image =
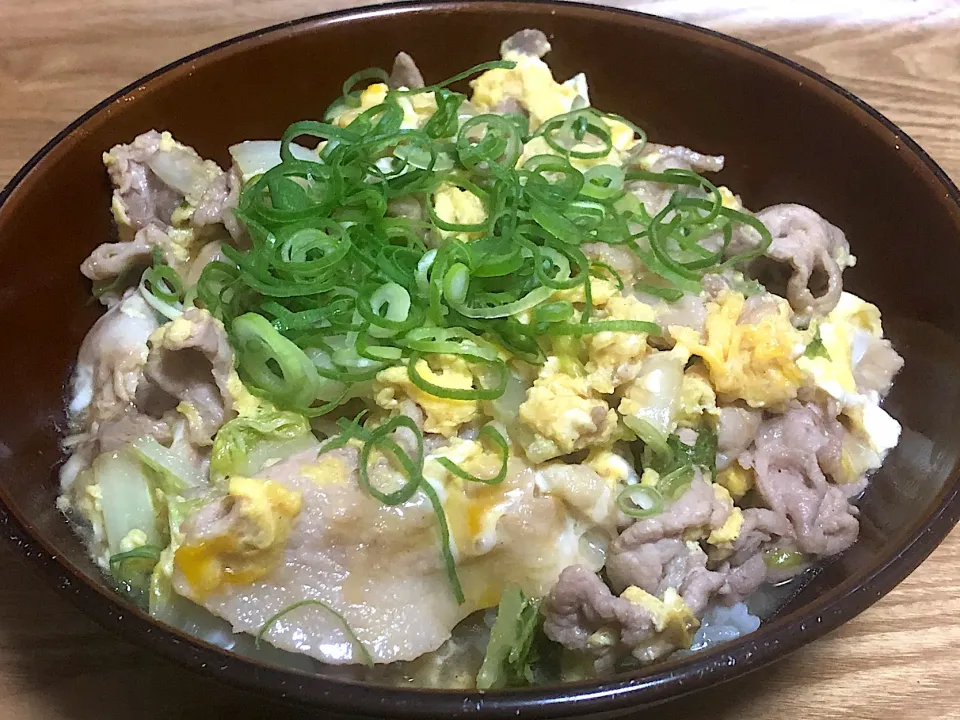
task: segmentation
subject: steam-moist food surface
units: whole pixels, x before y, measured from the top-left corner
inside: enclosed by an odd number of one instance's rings
[[[704,177],[723,168],[724,157],[651,143],[629,120],[592,107],[584,75],[559,82],[543,59],[551,47],[540,31],[524,29],[501,44],[501,59],[473,68],[455,82],[427,86],[412,57],[400,52],[392,69],[358,72],[321,120],[295,123],[280,140],[251,140],[229,148],[234,165],[226,171],[163,131],[151,130],[104,153],[120,240],[97,247],[81,267],[106,309],[81,346],[71,391],[60,502],[103,571],[155,617],[242,652],[267,654],[308,670],[318,661],[359,677],[430,686],[488,688],[603,675],[737,638],[760,624],[749,603],[855,543],[859,527],[855,500],[899,437],[900,425],[879,406],[903,362],[883,335],[878,308],[843,290],[842,272],[856,262],[844,233],[812,209],[787,203],[753,211],[731,190]]]

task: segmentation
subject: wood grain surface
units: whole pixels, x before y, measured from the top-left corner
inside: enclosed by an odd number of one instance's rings
[[[5,182],[42,144],[81,112],[137,77],[196,49],[257,27],[358,3],[339,0],[0,0],[0,183]],[[642,717],[765,720],[960,718],[960,687],[954,670],[960,658],[960,532],[955,532],[906,582],[854,621],[775,666],[728,685],[670,705]],[[818,70],[871,103],[911,134],[956,180],[960,178],[960,3],[956,0],[615,0],[612,4],[691,21],[752,41]],[[0,716],[3,720],[231,718],[288,718],[310,717],[188,673],[106,634],[32,575],[5,545],[0,544]]]

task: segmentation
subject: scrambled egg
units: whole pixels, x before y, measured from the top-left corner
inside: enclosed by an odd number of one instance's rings
[[[697,427],[701,421],[704,413],[719,416],[719,411],[716,401],[716,395],[710,383],[709,376],[704,366],[699,363],[685,370],[680,392],[678,416],[678,424],[685,427]]]
[[[309,464],[301,467],[299,472],[310,479],[319,486],[342,483],[351,477],[351,471],[346,462],[340,455],[325,453],[320,456],[315,463]]]
[[[702,342],[697,330],[673,325],[668,330],[679,346],[685,347],[691,354],[700,356],[707,366],[713,386],[718,393],[732,399],[741,398],[753,407],[776,406],[795,397],[804,375],[796,362],[805,345],[803,335],[790,324],[790,310],[785,300],[780,301],[777,313],[765,315],[756,324],[739,324],[738,320],[744,308],[745,298],[741,293],[726,291],[715,301],[707,304],[706,341]]]
[[[616,285],[610,281],[592,276],[590,278],[591,300],[596,309],[604,308],[612,298],[627,299],[619,293]],[[555,291],[551,296],[551,301],[564,300],[576,304],[585,302],[585,293],[583,285],[578,285],[573,288]]]
[[[276,408],[273,404],[252,394],[240,379],[234,369],[227,378],[226,388],[233,402],[233,406],[239,417],[252,417],[265,412],[275,412]]]
[[[511,69],[496,68],[486,71],[470,83],[473,90],[471,101],[481,112],[496,112],[501,103],[509,99],[516,99],[530,114],[531,129],[535,129],[548,119],[572,111],[574,101],[579,95],[576,82],[557,83],[548,65],[539,58],[517,53],[506,53],[502,59],[515,62],[516,66]]]
[[[621,454],[607,447],[596,447],[591,450],[584,464],[590,467],[611,487],[632,483],[637,480],[637,473],[632,463]]]
[[[170,249],[178,260],[185,262],[190,259],[193,245],[204,233],[203,229],[191,227],[190,222],[194,211],[201,200],[203,192],[214,179],[221,174],[221,170],[213,161],[205,160],[201,162],[202,174],[206,181],[198,180],[191,191],[187,193],[182,204],[173,211],[169,227],[162,228],[162,232],[171,242]],[[136,230],[119,191],[114,191],[111,203],[111,210],[118,227],[120,239],[126,241],[133,239]],[[160,134],[158,153],[167,153],[177,150],[200,159],[193,149],[176,141],[168,130]],[[103,152],[102,159],[104,165],[109,169],[118,163],[112,152]]]
[[[453,538],[453,544],[458,557],[472,557],[490,552],[497,543],[496,527],[506,508],[522,491],[509,489],[505,484],[493,485],[465,481],[452,474],[438,462],[438,458],[446,458],[467,472],[479,477],[494,477],[501,466],[500,458],[494,453],[486,451],[480,442],[453,437],[450,444],[425,457],[423,475],[441,498]]]
[[[470,101],[482,112],[495,112],[504,109],[512,99],[529,112],[530,128],[534,130],[551,118],[590,104],[585,76],[580,74],[563,83],[556,82],[548,65],[539,58],[508,51],[502,58],[517,63],[513,69],[494,69],[486,71],[470,83],[474,91]],[[611,149],[606,157],[594,158],[570,158],[571,164],[580,170],[602,163],[622,165],[624,153],[637,143],[633,127],[614,118],[602,118],[610,137]],[[527,141],[518,162],[518,167],[535,155],[558,154],[541,135]],[[574,150],[589,150],[594,148],[585,143],[574,146]]]
[[[474,420],[478,415],[478,402],[474,400],[461,400],[442,398],[424,391],[413,384],[409,377],[407,367],[402,364],[382,370],[377,376],[374,387],[374,398],[377,405],[387,410],[397,410],[404,394],[418,404],[425,412],[424,432],[437,433],[447,437],[453,436],[461,426]],[[423,378],[434,385],[454,389],[471,389],[475,380],[468,364],[462,357],[453,355],[437,355],[432,358],[439,369],[435,370],[423,359],[417,361],[416,369]]]
[[[264,576],[278,563],[294,519],[301,510],[301,495],[273,481],[235,476],[230,478],[227,499],[232,504],[229,513],[230,522],[217,524],[218,534],[200,538],[198,543],[182,544],[176,551],[174,561],[196,593],[207,594],[225,583],[251,583]]]
[[[721,503],[728,505],[731,509],[730,513],[722,526],[712,531],[707,538],[707,543],[717,546],[731,544],[739,537],[744,521],[743,513],[740,508],[734,505],[734,501],[726,487],[720,484],[713,484],[713,489],[716,496]]]
[[[640,361],[647,351],[647,333],[612,332],[604,331],[586,337],[584,342],[588,359],[585,368],[589,375],[588,381],[595,390],[604,394],[612,393],[619,385],[635,376]],[[610,297],[604,304],[602,316],[602,320],[632,320],[653,322],[655,315],[653,308],[632,297],[617,294]]]
[[[468,190],[464,190],[448,183],[442,183],[433,193],[433,203],[436,214],[443,222],[460,225],[473,225],[485,222],[487,218],[487,214],[481,199],[476,195]],[[441,234],[445,237],[453,236],[463,240],[473,239],[479,236],[479,232],[459,232],[440,230]]]
[[[741,210],[743,207],[739,199],[725,186],[720,186],[717,188],[721,197],[723,206],[735,210]]]
[[[640,479],[639,484],[645,487],[656,487],[660,480],[660,473],[649,467],[643,470]]]
[[[879,308],[851,294],[843,292],[837,305],[815,328],[826,355],[820,354],[813,357],[801,356],[797,361],[798,366],[811,377],[815,386],[837,401],[842,414],[848,418],[855,434],[859,436],[873,452],[872,458],[853,445],[844,448],[844,458],[852,479],[869,470],[879,467],[883,455],[897,444],[901,429],[899,423],[881,408],[876,393],[858,393],[853,373],[856,365],[862,358],[870,339],[883,337]]]
[[[636,586],[629,586],[621,593],[620,597],[647,610],[651,615],[654,626],[657,632],[672,645],[678,647],[689,647],[700,622],[684,602],[675,588],[668,588],[664,593],[662,600]]]
[[[718,472],[716,479],[716,483],[726,489],[730,495],[734,500],[738,500],[744,496],[754,486],[754,475],[752,469],[742,467],[738,463],[734,462],[728,467]]]
[[[529,460],[539,462],[591,446],[607,444],[611,441],[617,428],[617,415],[604,400],[597,396],[586,378],[569,375],[562,371],[560,359],[552,355],[544,365],[519,410],[520,419],[537,434],[535,440],[526,450]]]
[[[419,93],[411,95],[395,95],[398,104],[403,112],[402,129],[418,129],[430,118],[437,109],[436,100],[433,93]],[[344,109],[334,119],[335,124],[341,127],[346,127],[364,112],[385,102],[389,91],[388,85],[382,83],[374,83],[365,88],[360,94],[360,105],[355,108]]]

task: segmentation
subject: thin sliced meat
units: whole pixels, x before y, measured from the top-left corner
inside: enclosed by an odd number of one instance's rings
[[[158,250],[165,262],[178,270],[184,270],[184,265],[180,261],[173,242],[159,226],[149,225],[137,231],[132,240],[115,243],[105,243],[97,247],[81,265],[81,272],[89,279],[99,282],[110,282],[135,271],[142,271],[154,261],[154,252]]]
[[[724,157],[703,154],[682,146],[671,146],[652,143],[647,143],[637,152],[630,154],[629,163],[633,165],[639,165],[652,172],[660,172],[671,169],[691,170],[699,173],[708,172],[718,172],[723,169]]]
[[[825,315],[837,305],[842,291],[842,272],[849,262],[849,246],[843,232],[809,208],[794,204],[780,204],[761,210],[756,216],[769,230],[773,238],[765,256],[774,262],[788,265],[792,271],[786,286],[786,297],[795,311],[802,315]]]
[[[700,332],[704,330],[706,318],[706,308],[702,298],[697,295],[687,293],[675,302],[667,303],[661,302],[658,307],[656,318],[661,327],[668,328],[674,326],[688,327]]]
[[[202,195],[191,216],[191,224],[195,227],[203,227],[219,224],[223,225],[234,240],[243,240],[246,236],[245,230],[236,218],[233,211],[238,205],[240,194],[243,187],[242,172],[235,166],[229,171],[218,176],[209,183]]]
[[[300,494],[303,503],[277,565],[261,578],[249,583],[227,583],[205,594],[197,592],[178,567],[174,577],[175,589],[231,623],[236,632],[257,633],[270,616],[297,601],[319,599],[338,610],[377,663],[411,660],[436,649],[449,638],[453,627],[471,612],[496,605],[499,592],[489,587],[490,577],[518,582],[529,595],[539,597],[547,593],[567,565],[586,563],[575,543],[561,543],[568,524],[559,499],[536,496],[535,474],[519,460],[511,459],[506,480],[492,490],[503,502],[496,526],[497,543],[488,549],[458,544],[458,571],[466,599],[461,605],[454,598],[439,550],[436,515],[422,492],[400,505],[386,506],[359,487],[357,450],[348,447],[318,456],[315,451],[288,458],[264,470],[260,475]],[[358,663],[362,660],[335,617],[317,607],[307,607],[269,628],[264,638],[279,648],[308,655],[332,664]],[[184,543],[190,545],[218,533],[225,514],[216,506],[189,519]]]
[[[605,569],[613,591],[621,592],[629,586],[635,586],[661,598],[668,588],[676,589],[686,604],[694,614],[699,615],[705,610],[711,597],[723,584],[724,577],[707,569],[708,557],[695,542],[686,542],[678,538],[666,538],[621,552],[613,552],[608,555]]]
[[[98,434],[99,453],[109,452],[118,450],[128,444],[142,438],[151,437],[164,445],[169,445],[174,439],[174,430],[170,421],[164,418],[153,418],[138,412],[134,406],[130,405],[123,414],[109,418],[100,423]]]
[[[208,311],[190,307],[180,318],[170,322],[151,338],[151,346],[144,372],[147,382],[137,389],[137,407],[155,417],[174,407],[179,407],[188,420],[190,440],[197,445],[209,445],[218,429],[236,414],[228,385],[233,368],[234,356],[223,327]]]
[[[617,273],[625,285],[630,284],[639,273],[642,266],[636,253],[623,246],[599,242],[582,244],[581,249],[586,257],[592,261],[605,263]]]
[[[422,74],[412,57],[405,52],[399,52],[395,57],[392,69],[387,84],[392,89],[397,89],[403,87],[410,89],[416,89],[423,88],[425,84]]]
[[[210,184],[223,173],[214,162],[203,160],[194,150],[175,141],[167,134],[151,130],[134,139],[133,143],[114,146],[103,158],[114,186],[114,201],[135,229],[141,229],[151,224],[170,226],[174,212],[185,200],[195,206]]]
[[[836,463],[841,446],[843,428],[831,418],[825,418],[822,409],[809,405],[789,409],[782,415],[773,416],[762,424],[752,451],[743,455],[756,474],[756,489],[765,506],[788,519],[792,526],[797,548],[804,553],[820,556],[834,555],[848,548],[857,538],[859,526],[856,516],[857,511],[842,490],[829,482],[821,466]]]
[[[621,552],[663,539],[681,537],[686,531],[694,529],[714,530],[723,526],[730,514],[732,508],[729,502],[720,499],[711,484],[704,481],[699,474],[680,498],[673,502],[662,512],[652,517],[638,520],[624,530],[613,544],[614,552]]]
[[[542,31],[535,29],[524,29],[515,33],[503,41],[500,46],[501,58],[511,54],[517,54],[532,57],[541,58],[551,51],[551,46],[547,37]]]
[[[642,662],[652,662],[682,647],[687,647],[698,622],[689,611],[665,624],[647,606],[613,594],[598,576],[587,568],[580,566],[572,566],[565,569],[556,585],[544,600],[541,609],[544,616],[543,628],[547,637],[569,649],[586,653],[594,658],[595,669],[599,672],[609,672],[620,657],[630,654]]]
[[[91,328],[81,345],[70,386],[70,401],[68,407],[70,434],[63,445],[72,454],[61,470],[61,485],[66,492],[80,472],[88,466],[104,447],[111,448],[122,439],[130,436],[131,413],[137,389],[142,380],[144,366],[148,356],[148,339],[159,325],[156,315],[137,292],[131,291],[111,307]],[[142,428],[147,432],[155,429],[161,437],[168,437],[167,428]]]

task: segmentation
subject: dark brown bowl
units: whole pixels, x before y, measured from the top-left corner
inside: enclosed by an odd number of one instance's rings
[[[820,76],[759,48],[701,29],[654,17],[579,5],[500,2],[426,2],[344,12],[281,25],[214,46],[157,71],[96,106],[53,139],[17,174],[0,196],[0,336],[4,341],[4,372],[0,374],[0,522],[4,533],[45,576],[103,626],[200,672],[292,701],[376,717],[562,717],[635,709],[736,677],[781,657],[863,611],[911,572],[949,532],[960,516],[957,465],[960,452],[960,294],[960,195],[946,175],[914,142],[880,114]],[[862,536],[855,546],[825,568],[758,633],[707,653],[610,680],[510,692],[425,691],[364,685],[282,669],[237,657],[154,622],[110,590],[54,506],[63,422],[63,388],[81,339],[99,312],[78,269],[81,260],[111,233],[108,187],[100,152],[151,127],[165,128],[206,156],[227,162],[227,146],[244,139],[277,137],[291,121],[319,116],[347,76],[360,67],[387,64],[399,48],[413,53],[428,78],[440,78],[491,57],[502,38],[523,27],[540,27],[556,41],[550,61],[560,77],[587,70],[595,104],[634,119],[658,142],[679,143],[728,157],[721,179],[740,193],[751,208],[789,200],[810,205],[846,231],[859,263],[849,274],[849,288],[881,306],[889,333],[907,362],[887,403],[904,427],[903,438],[862,499]]]

